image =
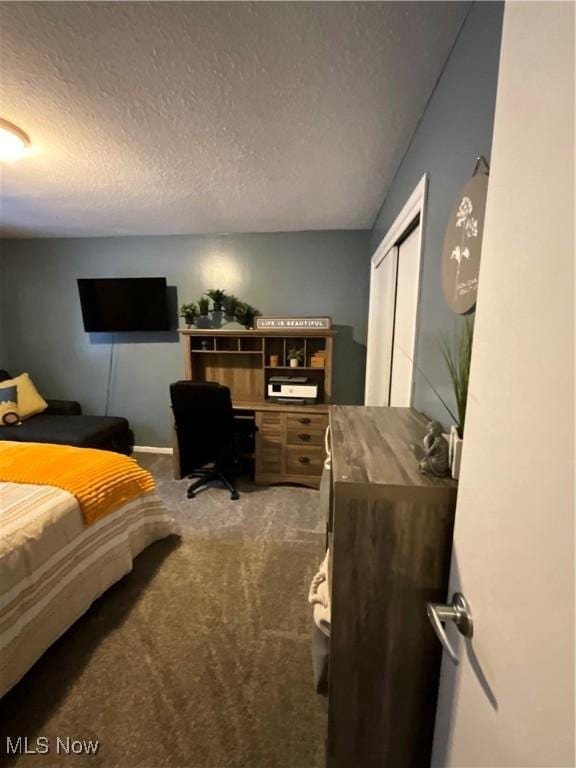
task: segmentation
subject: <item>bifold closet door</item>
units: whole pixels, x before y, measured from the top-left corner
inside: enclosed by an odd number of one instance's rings
[[[390,396],[391,366],[393,343],[396,285],[397,248],[393,247],[372,271],[371,285],[367,369],[366,374],[365,404],[375,406],[388,406]]]
[[[412,403],[413,375],[418,301],[420,261],[419,254],[419,227],[416,227],[400,244],[397,249],[396,288],[395,315],[394,323],[389,406],[396,407],[409,407]]]

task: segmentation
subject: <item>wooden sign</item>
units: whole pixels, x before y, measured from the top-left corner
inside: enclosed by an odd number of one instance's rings
[[[444,295],[449,306],[454,312],[465,314],[473,309],[476,303],[481,249],[485,213],[488,179],[488,175],[482,171],[471,178],[463,188],[451,213],[445,236],[442,262]]]
[[[332,325],[330,317],[262,317],[260,316],[255,318],[256,326],[256,330],[330,330]]]

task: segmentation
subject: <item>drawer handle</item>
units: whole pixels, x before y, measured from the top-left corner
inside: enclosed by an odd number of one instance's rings
[[[306,464],[310,462],[310,458],[305,456],[300,456],[298,460],[301,464]]]
[[[311,419],[307,417],[301,417],[303,418],[299,418],[298,420],[300,424],[307,425],[311,423]]]
[[[300,439],[304,441],[308,441],[311,439],[311,435],[307,433],[301,433],[298,435]]]

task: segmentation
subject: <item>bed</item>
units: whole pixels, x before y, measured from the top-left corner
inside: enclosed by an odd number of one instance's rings
[[[52,485],[17,482],[0,482],[0,698],[14,685],[53,642],[80,617],[101,594],[131,570],[134,558],[151,543],[175,532],[175,524],[155,492],[149,489],[115,506],[113,510],[88,525],[79,499],[68,491]],[[70,449],[87,453],[92,449]],[[125,461],[133,461],[125,457],[118,457]],[[109,452],[95,451],[99,455]]]

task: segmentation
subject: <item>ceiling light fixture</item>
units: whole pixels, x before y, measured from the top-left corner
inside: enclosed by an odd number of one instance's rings
[[[12,161],[20,158],[26,153],[30,145],[30,140],[27,134],[18,127],[6,120],[0,118],[0,161]]]

